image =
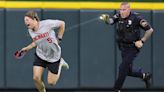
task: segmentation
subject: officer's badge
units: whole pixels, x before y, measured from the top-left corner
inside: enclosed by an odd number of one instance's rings
[[[132,21],[130,20],[128,20],[128,25],[131,25],[132,23]]]

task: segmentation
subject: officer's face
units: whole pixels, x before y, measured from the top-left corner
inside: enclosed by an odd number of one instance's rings
[[[120,8],[120,14],[122,18],[125,18],[129,16],[130,12],[130,7],[127,3],[127,5],[121,5]]]

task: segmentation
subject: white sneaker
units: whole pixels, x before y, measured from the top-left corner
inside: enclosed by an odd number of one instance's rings
[[[62,58],[61,57],[61,61],[60,61],[62,65],[62,67],[66,69],[67,71],[69,68],[69,66],[67,62]]]

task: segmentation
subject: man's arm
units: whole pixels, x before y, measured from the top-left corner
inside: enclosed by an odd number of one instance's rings
[[[147,39],[150,38],[150,37],[152,34],[154,30],[151,28],[152,29],[147,30],[144,35],[141,39],[141,41],[146,42]]]
[[[50,28],[51,29],[56,29],[57,27],[58,31],[58,35],[57,38],[61,41],[62,38],[65,30],[65,22],[61,20],[54,20],[48,19],[50,20],[46,20],[46,22]]]
[[[153,28],[151,26],[142,16],[138,15],[137,18],[139,24],[142,29],[145,30],[145,34],[144,35],[141,39],[142,42],[146,42],[146,40],[150,37],[153,32]]]
[[[141,40],[135,42],[135,46],[138,48],[141,48],[142,47],[144,42],[146,42],[149,37],[150,39],[150,37],[152,34],[154,30],[153,29],[148,23],[146,20],[142,19],[141,18],[140,23],[141,28],[145,30],[144,36],[141,38]]]
[[[34,42],[32,42],[32,43],[25,47],[20,50],[23,51],[28,51],[35,47],[36,47],[36,43]]]
[[[141,41],[146,42],[146,40],[150,37],[153,32],[153,29],[146,20],[142,19],[140,22],[140,24],[141,28],[145,30],[145,34],[144,35],[141,39]]]
[[[59,28],[58,37],[59,41],[61,41],[64,33],[65,31],[65,22],[63,21],[62,20]]]

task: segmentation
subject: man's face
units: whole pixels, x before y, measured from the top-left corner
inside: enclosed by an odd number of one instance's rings
[[[121,5],[120,8],[120,14],[122,18],[125,18],[129,16],[130,12],[130,6],[128,5]]]
[[[26,25],[28,29],[34,29],[34,20],[29,17],[25,16],[24,19],[25,25]]]

